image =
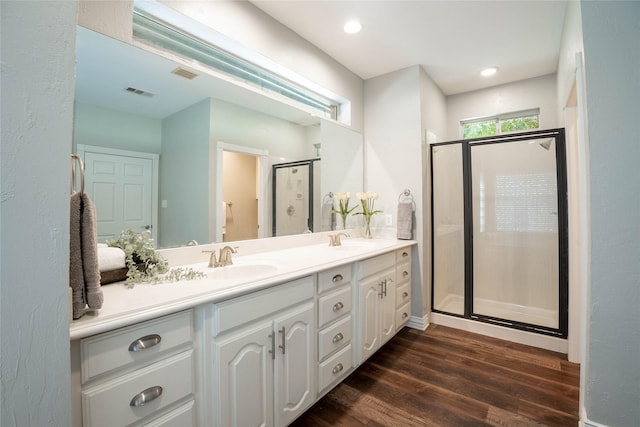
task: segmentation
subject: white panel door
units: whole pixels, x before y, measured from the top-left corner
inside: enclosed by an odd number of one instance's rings
[[[373,276],[363,280],[360,284],[359,295],[360,323],[360,356],[359,361],[362,362],[371,356],[380,346],[380,327],[381,323],[379,318],[380,314],[381,294],[382,290],[381,285],[382,279],[378,276]]]
[[[151,159],[90,152],[86,152],[84,157],[85,169],[85,190],[95,203],[97,212],[98,241],[103,242],[107,240],[116,238],[123,229],[130,229],[139,232],[153,227],[152,219],[153,181],[153,163]]]
[[[313,324],[314,312],[312,303],[308,303],[274,321],[274,328],[277,334],[277,353],[275,369],[275,378],[277,378],[277,387],[275,395],[275,426],[287,426],[315,400],[314,385],[315,374],[313,345],[314,341],[314,329]]]
[[[219,395],[219,425],[226,427],[273,427],[273,386],[274,388],[272,349],[272,324],[270,320],[261,323],[257,323],[254,328],[231,335],[229,339],[215,345],[214,349],[218,365]]]

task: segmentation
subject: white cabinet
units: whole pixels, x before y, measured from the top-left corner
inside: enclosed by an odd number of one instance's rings
[[[215,424],[226,427],[263,426],[284,426],[291,422],[315,400],[315,375],[314,340],[315,330],[313,298],[313,278],[309,277],[214,305],[214,319],[220,320],[214,325],[213,356],[214,373],[213,390]]]
[[[178,425],[185,426],[194,426],[198,424],[195,401],[197,386],[194,367],[196,358],[194,347],[193,312],[189,310],[136,325],[85,338],[72,344],[72,371],[79,371],[80,384],[74,386],[74,393],[80,394],[80,421],[75,419],[75,424],[86,426],[107,426],[136,424],[160,426]]]
[[[317,278],[318,338],[318,393],[322,395],[328,391],[352,371],[354,366],[352,341],[353,329],[352,303],[353,299],[353,291],[351,278],[352,264],[346,264],[318,273]]]
[[[396,251],[396,311],[395,318],[396,330],[401,329],[409,321],[411,310],[411,248],[407,247]]]
[[[358,324],[358,362],[361,363],[368,358],[394,335],[396,331],[395,325],[396,309],[396,286],[395,253],[391,252],[359,262],[357,266],[359,323]]]

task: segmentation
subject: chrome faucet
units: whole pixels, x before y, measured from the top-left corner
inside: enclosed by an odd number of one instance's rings
[[[226,246],[220,249],[220,253],[218,259],[218,266],[222,266],[220,267],[231,265],[233,264],[231,254],[233,254],[237,253],[237,248],[235,248],[228,246]]]
[[[333,235],[329,235],[329,246],[333,247],[334,246],[341,246],[341,239],[340,241],[341,236],[348,237],[350,237],[349,234],[342,232]]]

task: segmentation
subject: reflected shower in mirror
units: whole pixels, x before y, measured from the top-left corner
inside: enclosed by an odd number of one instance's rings
[[[229,213],[238,220],[239,206],[231,213],[224,203],[223,180],[228,168],[221,159],[223,151],[246,152],[257,159],[258,237],[271,237],[271,165],[316,157],[320,146],[323,165],[317,198],[330,191],[360,191],[362,187],[362,136],[355,131],[249,89],[154,53],[79,27],[77,35],[77,70],[73,146],[74,153],[82,145],[84,152],[98,152],[97,160],[87,166],[99,177],[112,177],[87,191],[101,192],[108,188],[109,194],[92,194],[94,200],[109,200],[110,206],[97,204],[99,224],[109,222],[112,228],[126,229],[131,219],[150,226],[158,247],[182,246],[193,240],[204,243],[227,241],[225,226],[229,226]],[[107,168],[104,159],[113,160],[111,156],[123,156],[116,163],[126,164],[128,157],[157,158],[152,175],[157,174],[157,189],[152,182],[150,200],[126,212],[117,204],[143,191],[131,190],[136,186],[128,181],[127,168]],[[238,235],[237,239],[253,238],[247,235]]]
[[[280,236],[320,231],[316,223],[319,217],[316,211],[320,184],[319,178],[321,167],[320,158],[273,165],[273,195],[272,230],[273,236]]]

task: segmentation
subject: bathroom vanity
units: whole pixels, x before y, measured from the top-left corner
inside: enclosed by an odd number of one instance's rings
[[[410,316],[412,250],[415,241],[344,239],[342,246],[334,247],[318,242],[323,236],[314,235],[308,244],[272,250],[262,241],[262,248],[243,251],[250,243],[241,242],[232,266],[208,269],[206,251],[217,245],[176,249],[166,255],[172,265],[186,264],[207,273],[207,278],[193,281],[137,285],[132,290],[119,283],[103,287],[105,304],[98,314],[73,321],[70,325],[72,393],[75,426],[143,425],[148,426],[286,426],[342,380],[406,324]]]

